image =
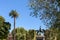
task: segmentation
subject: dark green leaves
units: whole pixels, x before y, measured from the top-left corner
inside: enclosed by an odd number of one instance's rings
[[[5,22],[5,20],[1,15],[0,18],[0,39],[4,38],[2,39],[7,38],[10,28],[11,24],[9,22]]]
[[[9,14],[9,16],[17,18],[18,16],[18,12],[17,14],[16,10],[12,10]]]
[[[43,21],[44,24],[49,26],[53,25],[57,17],[56,14],[58,14],[59,11],[58,10],[60,7],[59,8],[57,0],[29,0],[29,4],[31,5],[29,5],[31,10],[32,10],[31,14],[30,15],[34,17],[36,17]]]

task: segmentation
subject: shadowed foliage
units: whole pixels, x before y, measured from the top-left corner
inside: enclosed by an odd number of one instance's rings
[[[29,4],[30,8],[32,11],[30,14],[31,16],[36,17],[43,21],[44,23],[44,25],[49,26],[53,25],[55,22],[58,16],[56,15],[59,14],[60,14],[60,13],[57,13],[60,11],[60,7],[58,5],[60,1],[58,0],[29,0]],[[58,2],[57,3],[57,1],[58,1]],[[59,10],[58,11],[58,9],[59,9]]]
[[[10,28],[11,24],[9,22],[5,22],[5,20],[1,15],[0,17],[0,39],[4,39],[5,38],[6,39],[8,35]]]

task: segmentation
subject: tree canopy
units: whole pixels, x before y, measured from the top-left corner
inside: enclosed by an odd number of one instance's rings
[[[5,21],[4,17],[0,16],[0,39],[2,39],[7,38],[10,28],[11,24],[9,22],[5,22]]]
[[[35,34],[35,30],[28,30],[28,31],[21,27],[22,28],[17,28],[15,29],[16,35],[16,40],[34,40]],[[14,30],[12,30],[12,34],[14,37],[13,32]]]
[[[32,10],[31,14],[29,15],[34,16],[42,20],[45,24],[45,25],[49,26],[54,24],[58,16],[56,15],[59,14],[60,14],[59,11],[60,13],[60,7],[58,6],[60,1],[54,0],[29,0],[30,9]]]
[[[22,28],[17,28],[15,29],[16,35],[15,33],[16,37],[16,40],[25,40],[26,36],[25,37],[26,31],[25,29],[21,27]],[[13,31],[15,30],[12,30],[12,34],[14,37],[13,33],[14,35]]]
[[[9,17],[10,15],[13,19],[13,17],[17,18],[18,16],[18,12],[17,14],[16,10],[11,10],[10,14],[9,12]]]
[[[39,18],[41,20],[44,22],[44,24],[49,27],[48,30],[45,30],[44,34],[45,34],[46,40],[60,40],[60,38],[59,38],[60,36],[59,36],[60,35],[60,0],[29,0],[29,6],[30,6],[30,8],[33,11],[30,13],[31,16]],[[50,26],[50,27],[49,26]]]

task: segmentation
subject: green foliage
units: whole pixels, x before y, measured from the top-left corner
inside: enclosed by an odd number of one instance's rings
[[[16,10],[12,10],[9,14],[9,16],[13,17],[11,18],[15,17],[18,17],[18,12],[17,14]]]
[[[21,27],[22,28],[16,28],[15,30],[16,34],[15,32],[16,38],[16,40],[25,40],[26,36],[26,30],[25,29]],[[14,34],[13,31],[14,33],[14,29],[12,32],[12,36]]]
[[[29,33],[32,39],[34,38],[34,32],[36,31],[32,30],[29,30]]]
[[[60,40],[60,28],[52,27],[50,27],[47,31],[46,29],[44,33],[45,37],[45,40]]]
[[[26,34],[26,40],[34,40],[35,34],[36,33],[35,30],[29,30]]]
[[[38,18],[44,22],[46,26],[50,26],[54,24],[56,20],[57,16],[56,15],[60,13],[58,13],[60,10],[58,12],[58,8],[60,8],[58,5],[58,4],[57,0],[29,0],[30,9],[32,10],[31,14],[29,15],[34,16]],[[59,2],[60,2],[60,1],[59,0]]]
[[[0,18],[0,24],[1,22],[0,27],[0,39],[2,39],[7,38],[10,28],[11,24],[9,22],[5,22],[5,20],[1,15]]]
[[[60,0],[31,0],[29,1],[30,5],[30,8],[32,11],[30,15],[33,16],[37,17],[38,18],[44,22],[47,27],[48,25],[48,30],[46,30],[44,31],[45,39],[46,40],[60,40],[60,35],[59,37],[60,33]]]
[[[46,40],[60,40],[60,35],[59,37],[60,33],[60,0],[29,0],[29,3],[31,4],[29,4],[32,11],[30,15],[34,16],[44,21],[46,23],[44,24],[51,27],[47,30],[44,31],[46,32],[44,32]],[[58,9],[59,9],[59,10],[58,11]]]
[[[16,35],[16,40],[34,40],[35,32],[35,30],[30,30],[28,31],[21,27],[22,28],[17,28],[15,29]],[[13,35],[14,33],[13,34],[14,31],[13,29],[12,31],[12,35],[15,36]]]
[[[26,34],[26,40],[32,40],[31,36],[28,31]]]
[[[6,20],[1,16],[0,17],[0,26],[3,26],[3,22]]]

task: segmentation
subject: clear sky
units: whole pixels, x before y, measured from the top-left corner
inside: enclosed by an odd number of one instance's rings
[[[6,21],[11,23],[11,31],[13,28],[13,18],[9,17],[9,12],[12,10],[16,10],[19,14],[19,16],[16,21],[16,27],[22,27],[28,30],[31,29],[36,29],[34,30],[39,29],[40,26],[43,28],[41,29],[45,28],[45,27],[41,21],[37,18],[29,16],[29,15],[31,11],[29,9],[28,4],[28,0],[0,0],[0,16],[3,16],[4,17]]]

